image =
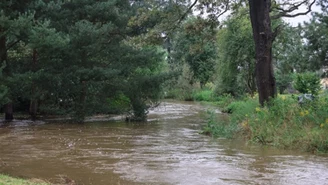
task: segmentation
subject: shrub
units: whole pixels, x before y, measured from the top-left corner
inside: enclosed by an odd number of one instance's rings
[[[197,91],[194,91],[192,94],[193,100],[200,101],[214,101],[213,91],[209,90],[201,90]]]
[[[204,129],[205,133],[210,133],[210,135],[230,138],[235,137],[237,133],[241,132],[241,128],[240,124],[254,109],[258,104],[258,103],[257,99],[250,98],[246,100],[234,101],[232,101],[228,106],[223,109],[228,110],[232,113],[227,119],[227,115],[219,114],[215,114],[212,112],[208,112],[209,117],[207,126]],[[231,100],[232,99],[226,97],[230,97],[231,96],[227,96],[223,99],[227,100]]]
[[[308,73],[305,73],[297,74],[296,77],[294,84],[294,88],[299,91],[299,92],[304,94],[308,93],[312,94],[317,95],[320,89],[320,77],[314,73],[306,72]]]
[[[275,74],[276,80],[277,89],[278,89],[280,94],[283,94],[288,87],[292,84],[293,79],[291,74],[282,74],[278,72]]]

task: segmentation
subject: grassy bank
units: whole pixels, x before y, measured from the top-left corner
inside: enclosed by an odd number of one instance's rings
[[[209,111],[208,125],[204,128],[204,133],[219,137],[225,137],[230,138],[243,136],[251,141],[286,149],[294,149],[318,153],[328,153],[328,94],[321,94],[313,102],[309,102],[301,106],[298,104],[297,97],[293,95],[280,95],[274,100],[270,106],[260,107],[257,98],[246,97],[240,100],[232,100],[231,98],[224,97],[215,104],[220,106],[222,111],[229,113],[228,119],[223,119],[215,113]]]
[[[6,175],[1,175],[0,173],[0,185],[50,185],[50,184],[38,179],[33,179],[27,180],[16,178],[10,177]]]

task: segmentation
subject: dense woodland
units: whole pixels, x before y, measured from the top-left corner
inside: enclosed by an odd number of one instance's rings
[[[310,73],[315,74],[321,78],[325,78],[328,59],[328,0],[274,1],[238,0],[234,1],[220,0],[56,0],[7,0],[0,2],[0,105],[6,121],[13,120],[15,113],[27,113],[34,119],[41,115],[66,115],[80,122],[87,116],[97,114],[110,114],[125,113],[129,119],[142,121],[146,119],[148,108],[155,105],[161,98],[183,96],[186,100],[195,88],[211,88],[217,95],[230,94],[235,97],[258,93],[261,106],[276,96],[277,92],[282,93],[293,90],[291,83],[297,74]],[[310,13],[313,5],[321,6],[321,11],[313,14],[312,19],[307,23],[294,27],[284,22],[282,17],[292,17]],[[305,7],[305,11],[294,13],[300,6]]]

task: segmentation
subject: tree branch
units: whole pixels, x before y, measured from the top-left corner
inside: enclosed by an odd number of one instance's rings
[[[216,16],[214,17],[217,19],[229,10],[229,0],[225,2],[226,4],[225,5],[225,9],[222,11],[224,12],[222,12]]]
[[[192,6],[189,6],[187,10],[180,18],[178,22],[179,25],[185,18],[194,6],[197,4],[198,0],[196,0],[190,5]]]
[[[288,9],[284,9],[279,7],[279,5],[276,7],[274,8],[281,12],[278,13],[278,14],[271,16],[271,19],[277,19],[283,17],[287,17],[292,18],[290,17],[295,17],[308,14],[308,13],[312,11],[311,9],[314,4],[316,1],[317,0],[313,0],[309,5],[308,4],[307,11],[294,14],[288,14],[296,10],[301,6],[307,3],[307,0],[305,0],[297,4],[293,4],[287,3],[287,4],[292,6]]]
[[[19,39],[14,42],[8,45],[6,49],[8,50],[14,46],[22,40],[20,39]]]
[[[272,35],[272,41],[274,41],[277,36],[281,31],[282,28],[282,24],[279,25],[275,28],[274,29]]]

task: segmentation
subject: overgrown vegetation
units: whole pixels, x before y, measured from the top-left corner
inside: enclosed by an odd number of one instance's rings
[[[1,175],[0,173],[0,185],[50,185],[50,183],[47,183],[41,180],[37,179],[26,180],[17,178],[10,177],[5,175]]]
[[[320,89],[321,89],[320,84],[320,77],[314,73],[309,73],[309,72],[307,73],[301,73],[296,75],[296,77],[294,87],[297,90],[301,93],[305,94],[307,93],[315,95],[317,95]]]
[[[217,98],[217,104],[223,112],[228,114],[228,118],[219,115],[209,111],[208,114],[208,122],[202,131],[207,134],[217,137],[228,137],[226,138],[242,137],[247,138],[247,140],[260,143],[264,145],[269,145],[286,149],[298,149],[311,152],[328,152],[328,94],[326,90],[319,93],[320,84],[319,86],[320,79],[315,73],[303,73],[295,76],[294,81],[294,85],[301,93],[313,93],[315,99],[303,99],[301,102],[297,95],[301,94],[281,94],[276,98],[271,100],[270,104],[261,107],[257,100],[258,96],[247,96],[236,98],[225,96],[221,96],[221,98]]]
[[[251,141],[257,142],[266,145],[270,145],[286,149],[299,149],[311,152],[328,152],[328,94],[320,94],[315,100],[305,105],[300,105],[297,100],[297,96],[291,95],[279,95],[279,97],[273,100],[272,104],[269,106],[261,107],[258,103],[256,98],[248,97],[242,100],[235,100],[223,108],[224,111],[229,112],[229,119],[225,120],[220,119],[210,112],[209,117],[208,125],[204,128],[204,132],[209,133],[215,136],[221,136],[230,138],[235,137],[244,137]]]

